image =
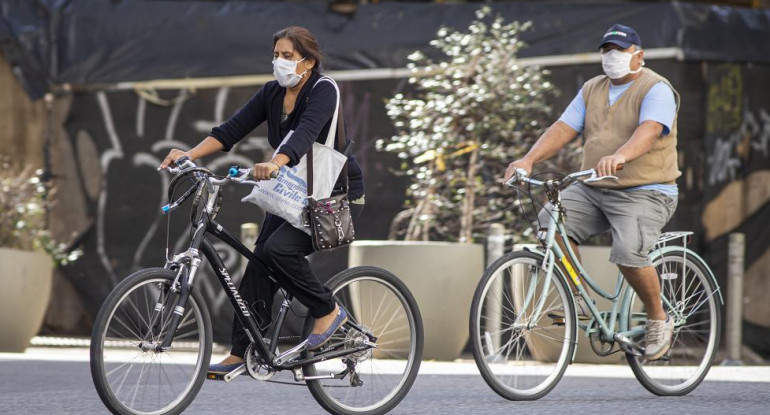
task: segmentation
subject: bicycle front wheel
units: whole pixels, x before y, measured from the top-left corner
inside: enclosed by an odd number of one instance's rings
[[[491,265],[485,272],[477,288],[472,302],[470,320],[470,333],[474,359],[486,383],[499,395],[509,400],[534,400],[544,396],[553,389],[561,378],[572,357],[575,345],[576,327],[573,302],[568,285],[555,266],[550,281],[546,287],[546,271],[542,268],[543,256],[532,252],[520,251],[506,254]],[[563,314],[563,318],[553,319],[547,315],[554,311]],[[536,311],[543,298],[541,310]]]
[[[212,336],[210,319],[202,295],[193,288],[169,350],[161,351],[157,347],[166,335],[171,317],[175,309],[177,295],[170,288],[176,274],[169,270],[156,268],[138,271],[119,283],[106,300],[98,314],[92,334],[90,363],[93,382],[102,401],[112,413],[127,415],[179,414],[190,404],[202,386],[211,352]]]
[[[342,379],[320,379],[307,381],[310,392],[320,405],[332,414],[365,414],[370,415],[383,414],[394,408],[405,396],[411,387],[417,375],[421,361],[423,344],[423,329],[421,316],[415,300],[404,284],[390,272],[375,267],[363,266],[346,270],[332,278],[327,284],[333,292],[335,300],[348,311],[349,319],[377,338],[377,347],[317,363],[303,368],[305,376],[310,376],[341,373],[353,366],[358,382],[351,372]],[[367,338],[360,332],[352,327],[346,335],[338,330],[329,343],[345,342],[345,347],[352,347]],[[305,320],[304,333],[309,334],[315,321],[311,316]]]
[[[710,368],[716,353],[721,329],[720,304],[716,287],[701,264],[695,262],[678,252],[665,254],[655,259],[653,263],[659,275],[664,308],[675,323],[671,343],[671,347],[662,360],[653,361],[627,354],[627,360],[636,377],[645,388],[656,395],[667,396],[685,395],[695,389],[702,381]],[[629,303],[629,329],[640,328],[645,324],[646,316],[642,303],[634,292]]]

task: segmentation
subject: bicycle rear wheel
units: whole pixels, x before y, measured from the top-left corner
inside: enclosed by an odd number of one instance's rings
[[[334,414],[383,414],[394,408],[405,396],[411,387],[417,375],[421,361],[423,342],[423,329],[421,317],[416,301],[403,283],[392,274],[380,268],[364,266],[345,270],[331,279],[326,285],[333,291],[335,300],[348,311],[349,319],[377,337],[376,348],[321,362],[303,368],[305,376],[311,376],[343,372],[352,363],[361,383],[359,384],[349,375],[342,379],[323,379],[306,381],[310,392],[322,407]],[[351,328],[346,335],[338,330],[329,343],[345,341],[349,345],[366,338],[361,332]],[[307,336],[316,321],[311,317],[307,317],[303,331]]]
[[[175,277],[175,272],[160,268],[137,271],[117,285],[107,298],[96,319],[91,342],[91,370],[93,382],[100,397],[105,405],[112,413],[129,415],[170,414],[179,414],[190,404],[201,388],[211,353],[212,335],[210,319],[202,296],[197,290],[193,289],[179,324],[170,350],[158,351],[156,347],[164,338],[173,312],[177,295],[169,289]],[[153,313],[158,315],[153,323]]]
[[[684,257],[681,252],[664,254],[653,261],[660,278],[662,295],[671,306],[667,306],[664,300],[664,307],[675,323],[670,349],[662,360],[653,361],[627,354],[627,360],[636,377],[645,388],[656,395],[669,396],[685,395],[695,389],[703,380],[710,368],[716,353],[721,330],[721,317],[719,300],[715,285],[701,264]],[[642,304],[634,292],[629,303],[629,330],[645,325],[646,316]]]
[[[471,305],[470,326],[471,341],[474,358],[484,380],[498,395],[511,400],[534,400],[542,397],[552,390],[561,378],[572,357],[575,345],[576,327],[573,302],[570,288],[555,266],[548,289],[545,293],[546,271],[542,268],[543,256],[532,252],[520,251],[508,253],[496,261],[487,269],[478,285]],[[548,311],[563,309],[565,316],[561,322],[548,317]],[[542,295],[546,297],[539,315],[535,316],[536,307]]]

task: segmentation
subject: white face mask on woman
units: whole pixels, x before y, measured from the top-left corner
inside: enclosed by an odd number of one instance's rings
[[[276,58],[272,61],[274,69],[274,75],[279,84],[283,87],[287,88],[291,88],[297,85],[303,77],[307,74],[307,70],[298,75],[296,71],[298,63],[306,59],[304,58],[298,61],[294,61],[281,58]]]
[[[628,53],[615,49],[609,51],[601,54],[602,67],[606,75],[611,79],[620,79],[631,73],[637,73],[641,70],[644,63],[635,71],[631,71],[630,67],[630,63],[633,56],[641,52],[641,49],[633,53]]]

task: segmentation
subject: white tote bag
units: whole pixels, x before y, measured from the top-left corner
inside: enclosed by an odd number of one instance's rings
[[[282,218],[293,226],[310,234],[310,230],[303,223],[303,211],[308,202],[307,167],[307,153],[294,167],[282,166],[277,178],[263,181],[259,185],[255,185],[250,194],[241,201],[254,203],[266,211]],[[347,156],[334,149],[340,105],[340,93],[336,83],[330,78],[322,76],[313,87],[322,81],[329,82],[335,87],[337,102],[327,138],[324,144],[314,142],[312,147],[313,163],[313,198],[317,200],[329,197],[347,160]],[[282,141],[281,146],[287,142],[293,133],[292,129]],[[281,149],[279,145],[276,153]]]

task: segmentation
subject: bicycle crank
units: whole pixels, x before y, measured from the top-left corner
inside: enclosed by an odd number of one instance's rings
[[[247,347],[245,356],[246,360],[245,366],[246,370],[251,377],[256,380],[265,381],[270,380],[276,372],[276,370],[265,363],[258,354],[253,344],[251,344]],[[275,353],[280,354],[280,350],[276,347]],[[269,345],[269,340],[265,342]]]

